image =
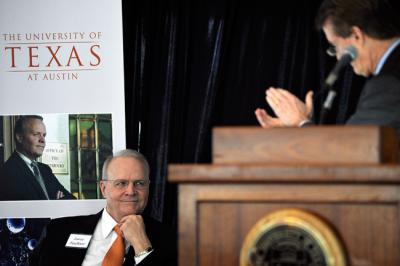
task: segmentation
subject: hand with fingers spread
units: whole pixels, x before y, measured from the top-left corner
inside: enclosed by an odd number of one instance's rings
[[[303,102],[294,95],[288,91],[283,89],[279,88],[270,87],[266,92],[266,100],[276,114],[277,118],[273,118],[266,113],[264,109],[256,109],[256,116],[261,126],[265,128],[269,127],[290,126],[298,126],[304,121],[308,121],[311,117],[313,108],[312,97],[313,94],[311,90],[307,93],[305,103]]]

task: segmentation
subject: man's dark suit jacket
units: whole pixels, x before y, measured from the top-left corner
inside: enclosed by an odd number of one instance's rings
[[[82,249],[76,248],[66,248],[65,246],[70,234],[83,234],[92,235],[101,216],[102,211],[94,215],[69,217],[61,218],[52,220],[44,233],[39,245],[31,255],[29,259],[30,266],[64,266],[76,266],[81,265],[86,254],[87,248]],[[150,218],[143,216],[146,228],[146,232],[154,250],[143,260],[138,264],[142,266],[163,266],[176,265],[176,249],[175,238],[168,229],[164,228],[162,224]],[[125,257],[125,261],[123,265],[135,265],[134,258],[134,251],[131,246],[129,251]]]
[[[400,138],[400,44],[392,52],[385,62],[379,74],[368,79],[361,93],[355,113],[350,117],[346,124],[358,124],[390,126],[397,130],[397,134]]]
[[[16,151],[11,156],[5,163],[0,170],[0,200],[4,201],[7,200],[45,200],[47,199],[39,183],[37,182],[35,177],[30,169]],[[75,199],[60,183],[52,172],[51,168],[47,165],[42,163],[38,163],[39,170],[43,179],[50,199],[57,199],[57,192],[62,191],[65,197],[61,199]]]
[[[346,124],[351,125],[368,125],[389,126],[395,129],[399,138],[400,138],[400,44],[392,52],[385,62],[379,74],[368,79],[363,88],[359,99],[357,107],[353,115],[347,120]],[[311,121],[302,125],[302,127],[315,124]]]

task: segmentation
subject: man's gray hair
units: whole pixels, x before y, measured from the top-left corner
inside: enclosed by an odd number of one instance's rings
[[[132,158],[140,162],[143,168],[144,174],[145,179],[149,179],[150,168],[146,158],[140,153],[137,151],[129,149],[125,149],[115,153],[115,154],[108,157],[105,161],[103,165],[102,172],[102,177],[103,181],[108,179],[107,172],[108,167],[112,160],[122,157],[127,157]]]

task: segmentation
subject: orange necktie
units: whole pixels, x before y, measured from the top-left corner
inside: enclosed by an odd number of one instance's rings
[[[117,237],[108,251],[105,256],[103,261],[102,266],[121,266],[123,263],[125,252],[125,245],[124,240],[122,236],[122,232],[117,224],[114,228],[114,230],[117,234]]]

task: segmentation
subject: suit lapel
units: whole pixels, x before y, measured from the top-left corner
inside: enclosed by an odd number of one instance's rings
[[[46,199],[46,197],[42,189],[39,184],[36,180],[35,177],[32,172],[28,167],[27,165],[19,155],[15,152],[14,152],[12,156],[13,156],[16,164],[17,164],[17,168],[20,173],[18,174],[18,178],[22,180],[23,185],[28,188],[32,188],[35,192],[39,199]]]
[[[83,218],[81,223],[80,223],[78,228],[71,228],[70,232],[72,233],[70,234],[82,234],[93,235],[95,229],[99,219],[100,219],[102,212],[101,210],[99,213],[92,215],[87,216]],[[76,248],[66,248],[65,246],[65,251],[68,256],[66,257],[71,258],[71,265],[81,265],[85,257],[88,248],[82,249]],[[89,243],[88,247],[89,247],[90,243]]]

